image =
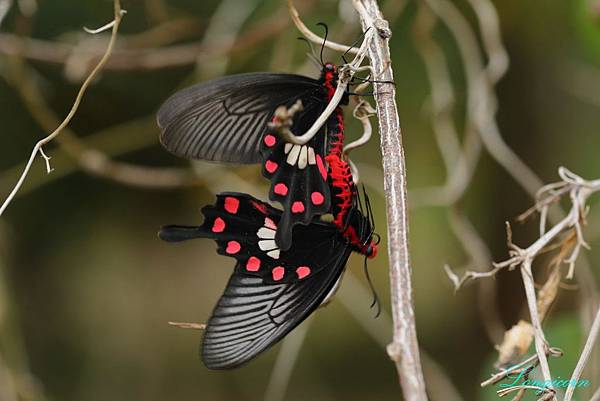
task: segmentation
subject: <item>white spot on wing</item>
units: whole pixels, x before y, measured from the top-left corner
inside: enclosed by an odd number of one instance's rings
[[[299,169],[303,169],[306,167],[308,159],[307,148],[305,145],[301,147],[301,149],[298,161],[298,167]]]
[[[268,250],[272,250],[277,249],[277,246],[274,240],[262,240],[258,242],[259,248],[264,251]]]
[[[262,239],[274,239],[275,237],[275,231],[269,228],[265,227],[262,227],[258,230],[257,235],[258,237]]]
[[[286,143],[284,149],[284,150],[287,155],[290,151],[293,145],[294,144],[288,143]]]
[[[273,220],[267,217],[265,219],[264,226],[271,229],[276,230],[277,228],[276,224],[273,221]]]
[[[267,252],[267,255],[274,259],[279,259],[280,255],[280,251],[281,250],[277,249],[275,250],[274,250]]]
[[[268,217],[265,217],[265,225],[257,230],[258,244],[259,248],[263,251],[265,251],[268,256],[274,259],[279,259],[280,254],[280,250],[277,245],[274,239],[276,234],[277,227],[273,221],[273,220]]]
[[[308,164],[313,165],[315,165],[316,164],[315,153],[313,148],[312,147],[308,147]]]
[[[287,163],[291,165],[295,165],[297,161],[300,152],[301,146],[299,145],[293,145],[293,146],[287,157]]]

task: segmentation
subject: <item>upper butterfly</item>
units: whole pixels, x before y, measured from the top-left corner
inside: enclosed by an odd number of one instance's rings
[[[274,119],[275,110],[280,106],[290,107],[298,101],[302,102],[303,109],[294,115],[291,131],[295,135],[301,135],[308,131],[324,110],[335,93],[338,79],[338,69],[333,63],[324,63],[319,80],[299,75],[275,73],[251,73],[228,76],[187,88],[175,94],[164,103],[158,113],[158,124],[161,130],[160,142],[169,152],[182,157],[212,161],[239,163],[262,163],[264,177],[271,179],[270,199],[283,204],[283,212],[275,240],[280,249],[288,250],[292,242],[292,227],[297,224],[309,224],[315,216],[329,213],[331,205],[331,196],[327,183],[327,157],[334,153],[340,153],[343,140],[343,113],[339,106],[312,139],[304,145],[288,144],[268,128],[268,123]],[[340,103],[344,105],[349,102],[346,94]]]

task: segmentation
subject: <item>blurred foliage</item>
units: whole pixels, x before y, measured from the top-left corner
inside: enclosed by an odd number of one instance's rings
[[[208,372],[198,359],[199,332],[169,328],[167,321],[205,321],[231,272],[231,261],[216,255],[211,241],[197,241],[179,245],[161,243],[155,235],[159,226],[168,223],[199,223],[199,208],[215,199],[206,187],[161,192],[126,187],[72,170],[73,162],[57,156],[56,179],[48,182],[41,159],[36,162],[29,180],[36,185],[11,205],[0,225],[2,243],[0,297],[0,354],[17,374],[31,368],[30,399],[71,400],[262,400],[279,346],[248,365],[234,371]],[[508,143],[546,181],[554,181],[560,164],[587,178],[600,178],[599,97],[600,73],[600,26],[587,1],[552,2],[495,1],[511,61],[509,73],[499,84],[499,124]],[[417,323],[421,345],[447,372],[467,400],[495,400],[494,388],[479,389],[479,382],[487,377],[496,353],[484,333],[476,307],[475,285],[455,294],[443,271],[444,262],[460,267],[466,257],[448,225],[445,208],[421,208],[411,214],[411,240]],[[288,390],[286,400],[396,400],[400,398],[395,369],[380,346],[370,338],[338,301],[315,314]],[[437,184],[445,179],[443,167],[431,130],[427,78],[411,34],[418,3],[409,2],[393,23],[392,51],[406,154],[410,189]],[[160,104],[174,91],[189,83],[210,78],[210,62],[202,65],[138,72],[104,72],[86,97],[71,127],[83,138],[118,124],[146,117],[150,121]],[[529,207],[532,201],[491,158],[485,154],[462,206],[498,260],[506,256],[504,223]],[[28,113],[10,81],[0,78],[0,171],[13,171],[13,175],[1,175],[0,193],[4,199],[32,145],[45,134]],[[39,0],[39,9],[31,22],[31,36],[44,40],[76,41],[82,38],[81,26],[100,26],[112,18],[110,0]],[[296,71],[305,63],[305,45],[294,39],[297,33],[291,24],[278,36],[236,53],[226,62],[226,73],[267,70]],[[581,342],[575,292],[564,290],[548,321],[549,339],[567,353],[562,361],[552,361],[561,377],[568,376]],[[99,144],[100,149],[126,149],[120,159],[145,165],[188,165],[158,147],[157,129],[146,123],[142,131],[117,130],[110,143]],[[66,79],[61,65],[32,62],[36,72],[33,78],[56,114],[65,115],[79,86]],[[498,277],[500,314],[508,327],[524,316],[523,290],[517,273],[503,273]],[[339,19],[337,1],[319,1],[304,18],[310,27],[321,20],[332,26],[331,38],[348,42],[358,36],[358,29]],[[167,0],[169,17],[194,16],[204,31],[219,1]],[[434,35],[446,51],[460,103],[466,97],[460,57],[447,29],[439,24]],[[157,2],[128,0],[123,5],[129,12],[123,24],[123,34],[140,33],[156,24],[144,5]],[[389,302],[385,251],[369,267],[386,310]],[[377,139],[352,155],[356,161],[376,167],[380,165]],[[247,24],[273,15],[283,2],[272,0],[260,2]],[[379,231],[385,235],[384,199],[371,190]],[[515,227],[516,243],[524,244],[535,238],[535,223]],[[1,29],[6,33],[19,29],[19,14],[13,9]],[[596,71],[583,85],[576,84],[579,67]],[[258,167],[243,169],[250,183],[261,183]],[[362,277],[359,257],[349,263],[350,273]],[[476,19],[463,1],[456,1],[474,25]],[[593,263],[600,257],[598,239],[589,254]],[[349,122],[349,137],[359,135],[358,123]],[[398,0],[388,0],[388,11],[403,6]],[[381,187],[376,177],[364,175],[370,186]],[[0,74],[7,68],[7,58],[0,56]],[[48,146],[47,154],[61,153],[56,147]],[[273,58],[290,59],[273,67]],[[339,56],[327,51],[327,56],[340,63]],[[597,199],[591,214],[600,213]],[[318,71],[304,68],[307,74],[316,75]],[[201,40],[201,33],[187,40]]]

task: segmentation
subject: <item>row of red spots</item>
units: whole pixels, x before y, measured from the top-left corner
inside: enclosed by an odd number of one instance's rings
[[[281,266],[278,266],[272,269],[272,276],[274,281],[279,281],[284,278],[285,272],[285,268]],[[299,279],[302,279],[306,277],[311,274],[311,269],[307,266],[301,266],[296,269],[296,273]]]
[[[292,208],[291,209],[293,213],[300,213],[304,212],[305,208],[303,203],[300,201],[296,201],[292,204]]]
[[[224,203],[224,207],[226,211],[232,214],[236,214],[238,211],[239,207],[239,203],[240,203],[238,199],[231,197],[226,197]]]
[[[235,241],[229,241],[226,248],[226,252],[231,255],[236,254],[241,250],[241,246],[239,242]]]
[[[260,268],[261,263],[260,259],[254,256],[251,256],[248,260],[246,265],[246,269],[249,271],[254,272],[258,271]]]
[[[319,192],[313,192],[311,195],[311,200],[314,205],[318,206],[323,204],[325,199],[323,195]]]
[[[271,174],[272,174],[276,171],[278,167],[278,163],[275,162],[271,160],[267,160],[265,164],[265,170]]]
[[[284,196],[287,195],[288,191],[288,187],[283,183],[279,183],[274,186],[274,193],[278,195]]]
[[[212,229],[212,232],[217,233],[222,233],[225,229],[225,222],[222,218],[218,217],[217,217],[214,222]]]
[[[270,147],[274,146],[276,142],[276,138],[272,135],[269,134],[264,137],[264,142],[266,146]]]

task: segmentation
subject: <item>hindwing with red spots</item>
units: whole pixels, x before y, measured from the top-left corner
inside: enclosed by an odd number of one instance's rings
[[[217,253],[232,257],[238,261],[239,273],[262,278],[264,283],[284,283],[303,280],[320,271],[328,259],[335,259],[346,246],[346,242],[334,225],[316,221],[307,226],[299,226],[294,232],[294,245],[286,251],[280,249],[275,240],[282,216],[282,212],[259,200],[245,194],[233,193],[223,193],[218,195],[216,204],[204,207],[202,211],[205,220],[200,227],[178,226],[166,226],[161,229],[160,238],[169,241],[178,241],[194,238],[213,238],[218,246]]]
[[[295,226],[293,247],[285,251],[278,248],[274,238],[281,220],[282,212],[246,194],[232,193],[218,194],[216,204],[202,208],[205,220],[201,226],[167,226],[162,228],[159,234],[163,240],[174,242],[197,238],[212,238],[218,243],[218,253],[236,258],[236,266],[228,283],[207,324],[202,345],[202,359],[207,367],[213,369],[226,369],[235,367],[250,360],[282,338],[314,311],[331,293],[342,274],[346,263],[352,251],[361,252],[362,247],[351,243],[335,224],[314,220],[311,224]],[[363,245],[370,241],[372,233],[368,219],[358,209],[352,209],[347,222],[356,232]]]

